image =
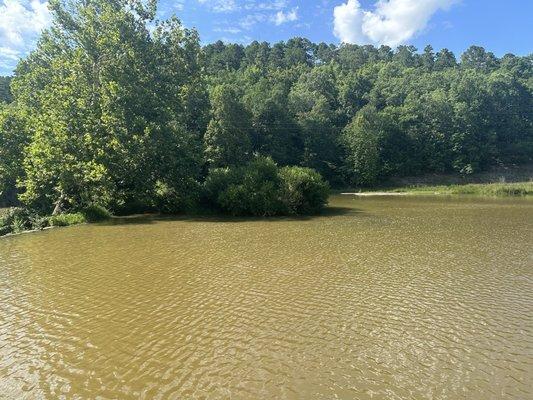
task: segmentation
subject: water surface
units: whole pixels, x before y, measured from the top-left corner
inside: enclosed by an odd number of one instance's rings
[[[313,218],[259,220],[185,218],[168,220],[134,220],[61,229],[0,239],[0,398],[15,399],[335,399],[533,399],[533,202],[525,200],[498,200],[406,197],[400,198],[371,198],[335,197],[326,215]]]

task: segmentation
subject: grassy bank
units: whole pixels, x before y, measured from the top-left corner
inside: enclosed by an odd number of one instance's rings
[[[491,197],[520,197],[533,196],[533,164],[502,166],[478,173],[469,175],[451,174],[427,174],[419,176],[401,177],[392,178],[380,185],[375,187],[351,189],[339,191],[341,193],[346,193],[369,196],[380,195],[418,194],[423,195],[467,195]]]
[[[456,195],[472,195],[498,197],[515,197],[533,196],[533,182],[523,182],[519,183],[500,183],[478,184],[471,184],[431,185],[421,185],[392,188],[388,191],[395,193],[420,194],[425,195],[433,194]]]
[[[533,182],[533,164],[526,164],[522,165],[517,165],[499,166],[491,168],[489,170],[467,175],[455,173],[450,173],[446,174],[442,173],[425,174],[417,176],[397,177],[390,178],[383,186],[390,188],[396,188],[426,186],[448,186],[457,185],[461,186],[473,184],[495,184],[499,183],[503,184],[516,183],[525,184],[523,183]]]

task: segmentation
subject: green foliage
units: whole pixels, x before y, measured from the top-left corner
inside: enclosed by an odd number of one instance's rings
[[[278,175],[278,168],[272,160],[267,158],[256,158],[245,166],[213,170],[209,175],[204,185],[206,196],[211,205],[223,212],[233,215],[245,215],[268,216],[280,214],[282,205],[279,196],[280,181]]]
[[[412,169],[410,154],[413,146],[412,139],[402,131],[398,122],[397,109],[391,107],[381,112],[369,106],[361,110],[343,132],[343,138],[347,149],[350,174],[355,184],[368,185],[374,184],[391,175],[399,175],[408,173]]]
[[[272,157],[275,162],[281,165],[297,164],[301,161],[300,153],[300,131],[297,123],[290,113],[288,107],[288,94],[287,87],[284,83],[272,78],[262,77],[257,68],[252,68],[248,71],[251,76],[249,85],[243,97],[244,106],[251,112],[251,139],[252,149],[254,153]]]
[[[12,233],[12,227],[10,226],[4,225],[0,225],[0,236],[4,236],[9,234]]]
[[[327,202],[329,187],[319,173],[308,168],[296,167],[285,167],[280,170],[271,158],[258,157],[245,166],[212,170],[204,185],[204,194],[210,206],[215,207],[220,211],[234,215],[248,215],[261,216],[284,215],[311,214],[318,213]]]
[[[42,230],[47,227],[50,226],[50,222],[48,217],[39,215],[37,214],[32,214],[31,216],[30,214],[30,219],[31,229],[36,230]]]
[[[465,68],[475,68],[487,72],[491,71],[497,68],[499,63],[496,57],[492,52],[488,52],[483,48],[479,46],[471,46],[462,54],[461,59],[461,65]]]
[[[236,92],[230,85],[222,85],[214,88],[211,95],[212,118],[208,125],[204,138],[205,144],[205,153],[207,162],[214,167],[219,167],[239,165],[251,158],[251,142],[250,135],[251,127],[250,116],[239,100]]]
[[[9,103],[13,100],[11,91],[10,87],[11,77],[8,77],[0,76],[0,103],[4,102],[5,103]]]
[[[288,43],[270,44],[255,42],[244,48],[244,55],[222,73],[211,70],[212,81],[219,85],[233,85],[244,98],[244,105],[252,113],[252,148],[255,153],[271,157],[282,165],[301,165],[315,168],[334,185],[351,184],[370,185],[378,183],[392,176],[455,171],[461,174],[471,174],[497,164],[526,163],[533,159],[533,116],[532,111],[533,70],[530,56],[522,57],[507,55],[500,60],[483,48],[473,46],[464,53],[459,64],[453,53],[446,49],[436,51],[428,45],[420,55],[413,46],[400,46],[395,52],[386,47],[343,45],[339,47],[311,44],[296,40],[290,44],[308,52],[306,58],[287,63]],[[208,58],[224,53],[229,46],[219,43],[209,49]],[[290,149],[285,155],[282,149]]]
[[[79,212],[80,213],[71,213],[54,215],[49,218],[50,225],[56,227],[62,227],[80,224],[88,222],[85,217],[83,213]]]
[[[14,232],[15,224],[19,226],[19,222],[15,222],[21,220],[24,215],[24,210],[20,208],[12,208],[4,209],[0,215],[0,235],[8,234]]]
[[[41,230],[50,225],[48,219],[21,207],[11,207],[0,212],[0,236],[12,233],[18,233],[29,230]]]
[[[315,169],[331,181],[335,181],[336,168],[340,163],[340,151],[338,147],[338,117],[336,111],[339,107],[338,100],[339,95],[335,83],[335,70],[328,66],[323,66],[301,75],[289,94],[289,101],[291,109],[299,126],[302,140],[302,165]]]
[[[28,127],[22,113],[13,106],[2,106],[0,103],[0,206],[3,205],[11,206],[17,204],[17,195],[18,191],[16,187],[17,180],[21,179],[24,175],[23,160],[23,151],[29,140]]]
[[[89,205],[82,210],[81,213],[87,222],[96,222],[103,221],[107,220],[111,218],[111,214],[108,210],[101,206],[97,205]]]
[[[193,210],[204,196],[214,208],[233,214],[267,215],[312,212],[322,206],[325,188],[318,177],[306,169],[280,170],[276,165],[313,168],[332,185],[375,185],[393,176],[440,172],[472,174],[495,165],[533,161],[533,57],[508,55],[500,58],[480,47],[472,46],[459,59],[447,49],[436,50],[427,45],[422,53],[412,46],[386,47],[316,44],[300,37],[274,44],[253,42],[247,46],[218,42],[201,47],[198,32],[184,28],[177,17],[156,21],[156,1],[104,0],[50,0],[53,26],[44,32],[33,52],[19,63],[14,78],[0,78],[0,206],[23,204],[34,215],[50,215],[54,209],[67,212],[87,209],[96,203],[115,214],[155,211],[174,213]],[[19,218],[16,229],[35,224]],[[287,189],[288,181],[300,189]]]
[[[502,183],[451,185],[429,186],[416,186],[393,189],[397,192],[404,192],[416,194],[445,194],[468,195],[503,197],[514,197],[533,196],[533,182],[527,182],[521,183]]]
[[[328,201],[329,193],[329,186],[319,173],[309,168],[297,167],[285,167],[280,170],[279,174],[281,182],[281,201],[284,207],[284,212],[293,215],[300,215],[315,214],[321,211]]]
[[[186,190],[178,190],[165,184],[162,182],[158,182],[155,192],[154,201],[154,208],[159,211],[166,214],[176,214],[184,212],[195,212],[199,201],[200,191],[200,186],[196,181],[192,181]]]
[[[149,26],[155,18],[154,2],[135,2],[135,8],[130,1],[58,1],[50,3],[55,27],[43,35],[35,51],[19,64],[13,86],[17,106],[25,110],[28,117],[27,126],[33,130],[23,161],[24,174],[19,179],[23,192],[19,198],[29,207],[49,214],[59,200],[69,208],[80,209],[91,204],[100,204],[113,210],[121,208],[133,199],[145,203],[152,203],[157,182],[162,182],[180,192],[200,173],[201,149],[200,133],[193,130],[202,128],[191,123],[202,110],[195,109],[201,103],[190,97],[202,97],[200,69],[196,59],[199,51],[198,36],[192,31],[184,30],[175,18],[157,25],[154,34],[150,35]]]
[[[49,226],[60,227],[69,226],[89,222],[96,222],[105,220],[111,217],[110,213],[101,206],[93,205],[87,207],[80,212],[76,213],[71,213],[59,214],[51,216],[43,216],[22,207],[12,207],[0,211],[0,236],[12,233],[19,233],[30,230],[41,230]]]

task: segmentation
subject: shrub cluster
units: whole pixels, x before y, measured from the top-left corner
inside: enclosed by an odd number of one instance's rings
[[[98,222],[106,220],[111,218],[111,214],[108,210],[101,206],[97,205],[90,205],[84,209],[80,212],[86,222]]]
[[[271,158],[258,157],[244,166],[223,168],[212,170],[204,184],[204,197],[207,204],[221,212],[237,216],[251,215],[258,216],[313,214],[320,212],[327,202],[329,191],[329,186],[318,172],[308,168],[296,167],[289,167],[279,168]]]
[[[79,224],[87,222],[96,222],[105,220],[110,218],[111,214],[103,207],[96,205],[91,205],[78,212],[72,213],[67,213],[50,216],[43,216],[28,209],[17,207],[8,208],[0,213],[0,236],[6,235],[12,233],[18,233],[30,230],[41,230],[47,227],[52,226],[58,227],[63,226],[67,226]]]
[[[285,209],[288,214],[315,214],[319,212],[327,202],[329,195],[329,187],[320,174],[312,169],[301,167],[285,167],[280,170],[281,185],[281,199]]]
[[[78,213],[72,213],[60,214],[49,217],[49,222],[51,226],[61,227],[74,225],[83,223],[87,222],[83,214],[80,212]]]
[[[11,233],[19,233],[28,230],[39,229],[43,229],[49,225],[47,219],[23,208],[15,207],[4,210],[0,215],[0,236],[2,236]]]

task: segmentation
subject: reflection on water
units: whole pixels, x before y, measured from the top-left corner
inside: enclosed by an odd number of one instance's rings
[[[533,399],[533,202],[513,200],[485,200],[434,198],[337,198],[332,199],[333,208],[323,217],[300,219],[245,220],[186,218],[171,220],[136,220],[125,223],[81,226],[0,239],[0,398],[54,399],[58,398],[145,399],[231,398],[236,399]]]

